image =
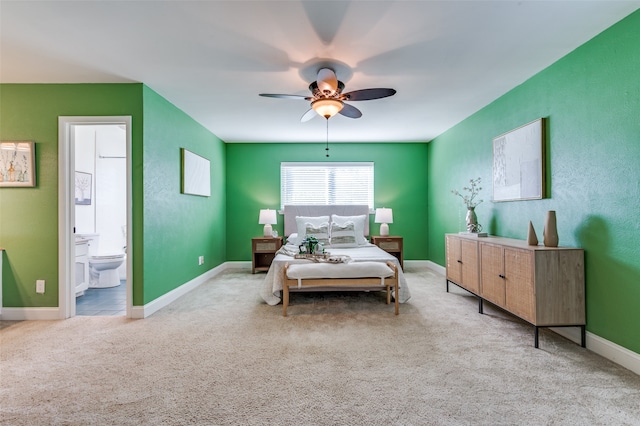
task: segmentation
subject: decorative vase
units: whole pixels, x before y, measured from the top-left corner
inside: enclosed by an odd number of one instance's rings
[[[8,181],[11,182],[15,182],[15,169],[13,165],[13,162],[10,162],[10,166],[8,170]]]
[[[548,211],[546,216],[544,229],[543,234],[543,241],[545,246],[550,247],[558,247],[558,235],[557,230],[556,211]]]
[[[531,221],[529,223],[528,235],[527,238],[527,242],[528,244],[533,246],[537,246],[539,241],[538,240],[535,230]]]
[[[474,233],[479,233],[481,230],[481,225],[478,224],[477,220],[477,216],[475,212],[475,207],[468,207],[468,210],[466,216],[466,224],[467,232]]]

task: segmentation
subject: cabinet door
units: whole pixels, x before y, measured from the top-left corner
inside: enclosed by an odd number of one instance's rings
[[[504,253],[504,274],[506,278],[505,287],[505,308],[510,312],[529,322],[535,323],[535,290],[533,284],[533,252],[525,250],[521,250],[509,248],[505,248]]]
[[[506,276],[505,289],[505,308],[512,313],[530,322],[535,323],[535,292],[533,278],[534,252],[510,248],[505,248],[504,252],[505,278]]]
[[[447,279],[459,285],[463,284],[462,283],[461,255],[460,238],[446,235],[446,269]]]
[[[479,294],[478,258],[478,242],[464,239],[460,239],[460,244],[462,264],[462,283],[463,287],[476,294]]]
[[[485,299],[490,301],[500,306],[504,306],[505,300],[505,290],[503,247],[485,243],[480,243],[481,271],[481,296]]]

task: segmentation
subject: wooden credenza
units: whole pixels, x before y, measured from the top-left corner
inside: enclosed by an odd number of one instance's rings
[[[447,292],[450,282],[463,288],[477,296],[479,300],[479,312],[483,313],[483,301],[488,301],[532,324],[535,328],[535,347],[538,348],[538,332],[540,327],[580,327],[582,346],[585,347],[585,309],[584,252],[578,248],[561,247],[529,246],[526,241],[499,237],[475,237],[462,234],[445,234],[446,250]]]

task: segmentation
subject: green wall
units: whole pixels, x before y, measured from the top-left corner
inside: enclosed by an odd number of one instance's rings
[[[225,261],[226,253],[225,176],[225,144],[214,135],[145,85],[144,90],[144,236],[144,297],[140,304],[145,304],[195,278]],[[180,194],[181,177],[180,148],[184,148],[209,160],[211,168],[211,197]],[[198,265],[198,256],[204,256],[205,264]]]
[[[640,243],[640,225],[636,215],[640,201],[640,77],[640,12],[639,10],[429,143],[427,160],[429,175],[428,207],[429,213],[429,258],[444,266],[444,233],[464,230],[464,214],[461,200],[450,193],[450,189],[461,189],[471,178],[482,177],[484,186],[482,197],[486,200],[477,209],[479,220],[492,235],[526,239],[529,220],[531,220],[541,241],[545,211],[556,210],[560,245],[584,247],[585,251],[586,277],[587,330],[640,354],[640,311],[637,306],[640,295]],[[547,118],[547,198],[542,200],[491,203],[492,138],[540,117]]]
[[[3,265],[3,306],[8,307],[58,307],[58,116],[132,116],[132,129],[134,180],[140,176],[142,133],[142,84],[81,84],[75,85],[33,84],[25,85],[3,84],[0,88],[0,140],[28,140],[36,142],[36,188],[0,188],[0,246],[6,250]],[[46,279],[46,294],[35,294],[35,279]],[[134,234],[134,247],[141,247],[141,234]],[[134,188],[134,198],[140,197],[139,188]],[[141,274],[141,270],[134,265],[134,274]],[[139,218],[139,209],[133,213]]]
[[[172,290],[224,262],[226,256],[225,213],[225,146],[220,140],[166,100],[142,84],[2,84],[0,88],[0,140],[31,140],[36,142],[37,188],[0,188],[0,247],[6,249],[3,260],[3,306],[8,307],[58,307],[58,116],[132,116],[133,230],[133,306],[143,305]],[[200,197],[180,194],[180,147],[184,147],[211,160],[212,197]],[[45,295],[35,294],[35,279],[45,279],[47,283]],[[198,266],[197,258],[202,255],[205,259],[204,265]]]
[[[368,144],[346,143],[332,143],[329,159],[325,157],[324,145],[303,143],[260,144],[252,143],[227,144],[227,260],[249,260],[251,256],[251,237],[262,236],[262,226],[257,223],[260,208],[280,209],[280,162],[309,161],[315,162],[370,161],[375,162],[374,191],[375,207],[389,207],[393,209],[394,223],[390,225],[390,234],[404,236],[405,259],[427,259],[427,212],[426,208],[427,178],[426,162],[428,146],[424,143],[372,143]],[[379,235],[379,224],[374,224],[372,215],[370,221],[371,235]],[[273,227],[283,236],[283,216],[278,216],[278,224]]]

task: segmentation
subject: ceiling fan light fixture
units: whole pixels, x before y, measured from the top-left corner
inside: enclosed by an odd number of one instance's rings
[[[342,101],[334,99],[319,99],[313,102],[312,102],[311,106],[316,113],[325,118],[328,119],[341,111],[344,105]]]

